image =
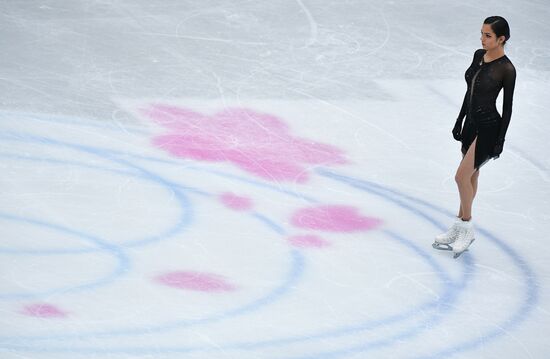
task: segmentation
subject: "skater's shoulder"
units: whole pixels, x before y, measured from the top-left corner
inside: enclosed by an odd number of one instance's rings
[[[498,67],[494,70],[500,72],[504,75],[508,77],[515,77],[516,75],[516,69],[511,60],[505,55],[498,59],[498,63],[496,63],[496,67]]]
[[[516,71],[515,67],[512,62],[508,57],[509,56],[505,55],[503,57],[503,62],[502,62],[505,69],[506,69],[509,71],[515,72]]]

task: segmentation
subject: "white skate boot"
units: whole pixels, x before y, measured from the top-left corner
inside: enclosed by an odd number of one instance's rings
[[[444,233],[440,234],[436,236],[435,241],[432,245],[433,248],[441,250],[452,250],[452,247],[449,245],[456,240],[459,232],[459,225],[462,220],[461,218],[457,217],[455,221],[448,231]]]
[[[452,244],[452,249],[454,254],[454,258],[458,258],[463,252],[467,251],[469,247],[473,242],[475,240],[474,235],[474,229],[472,221],[461,221],[458,226],[459,226],[459,231],[458,235],[456,239]]]

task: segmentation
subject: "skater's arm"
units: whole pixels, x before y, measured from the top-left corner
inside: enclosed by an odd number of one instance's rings
[[[498,139],[500,143],[503,142],[511,119],[513,99],[514,89],[515,88],[516,72],[514,66],[510,63],[506,65],[503,81],[503,90],[504,88],[502,115],[502,123]]]
[[[456,120],[462,122],[467,112],[468,108],[467,101],[468,93],[469,91],[467,90],[464,96],[464,98],[462,106],[459,114]]]

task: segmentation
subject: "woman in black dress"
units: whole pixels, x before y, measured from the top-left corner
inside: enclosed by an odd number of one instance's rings
[[[435,248],[453,250],[456,259],[474,241],[474,232],[471,213],[472,204],[476,193],[480,168],[492,158],[497,159],[502,152],[506,133],[511,119],[513,97],[516,75],[515,67],[510,60],[504,53],[504,46],[510,35],[509,25],[505,19],[499,16],[493,16],[485,19],[481,31],[481,40],[483,48],[475,51],[472,63],[465,73],[467,89],[460,112],[452,132],[454,138],[462,143],[462,152],[463,158],[456,172],[455,176],[460,196],[460,209],[455,222],[449,231],[436,237]],[[504,89],[503,100],[502,117],[497,111],[495,102],[501,89]]]

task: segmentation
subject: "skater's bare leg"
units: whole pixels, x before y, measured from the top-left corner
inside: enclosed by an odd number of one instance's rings
[[[473,193],[472,204],[477,192],[478,184],[479,173],[480,173],[479,169],[476,171],[475,171],[471,178],[471,182],[473,190]],[[462,204],[459,207],[459,211],[457,216],[458,218],[462,218],[463,215]]]
[[[474,186],[472,182],[472,177],[476,171],[474,168],[475,148],[477,137],[476,137],[468,149],[459,166],[455,175],[455,180],[457,184],[459,191],[461,203],[461,211],[462,209],[461,218],[464,220],[471,220],[471,212],[474,195]]]

